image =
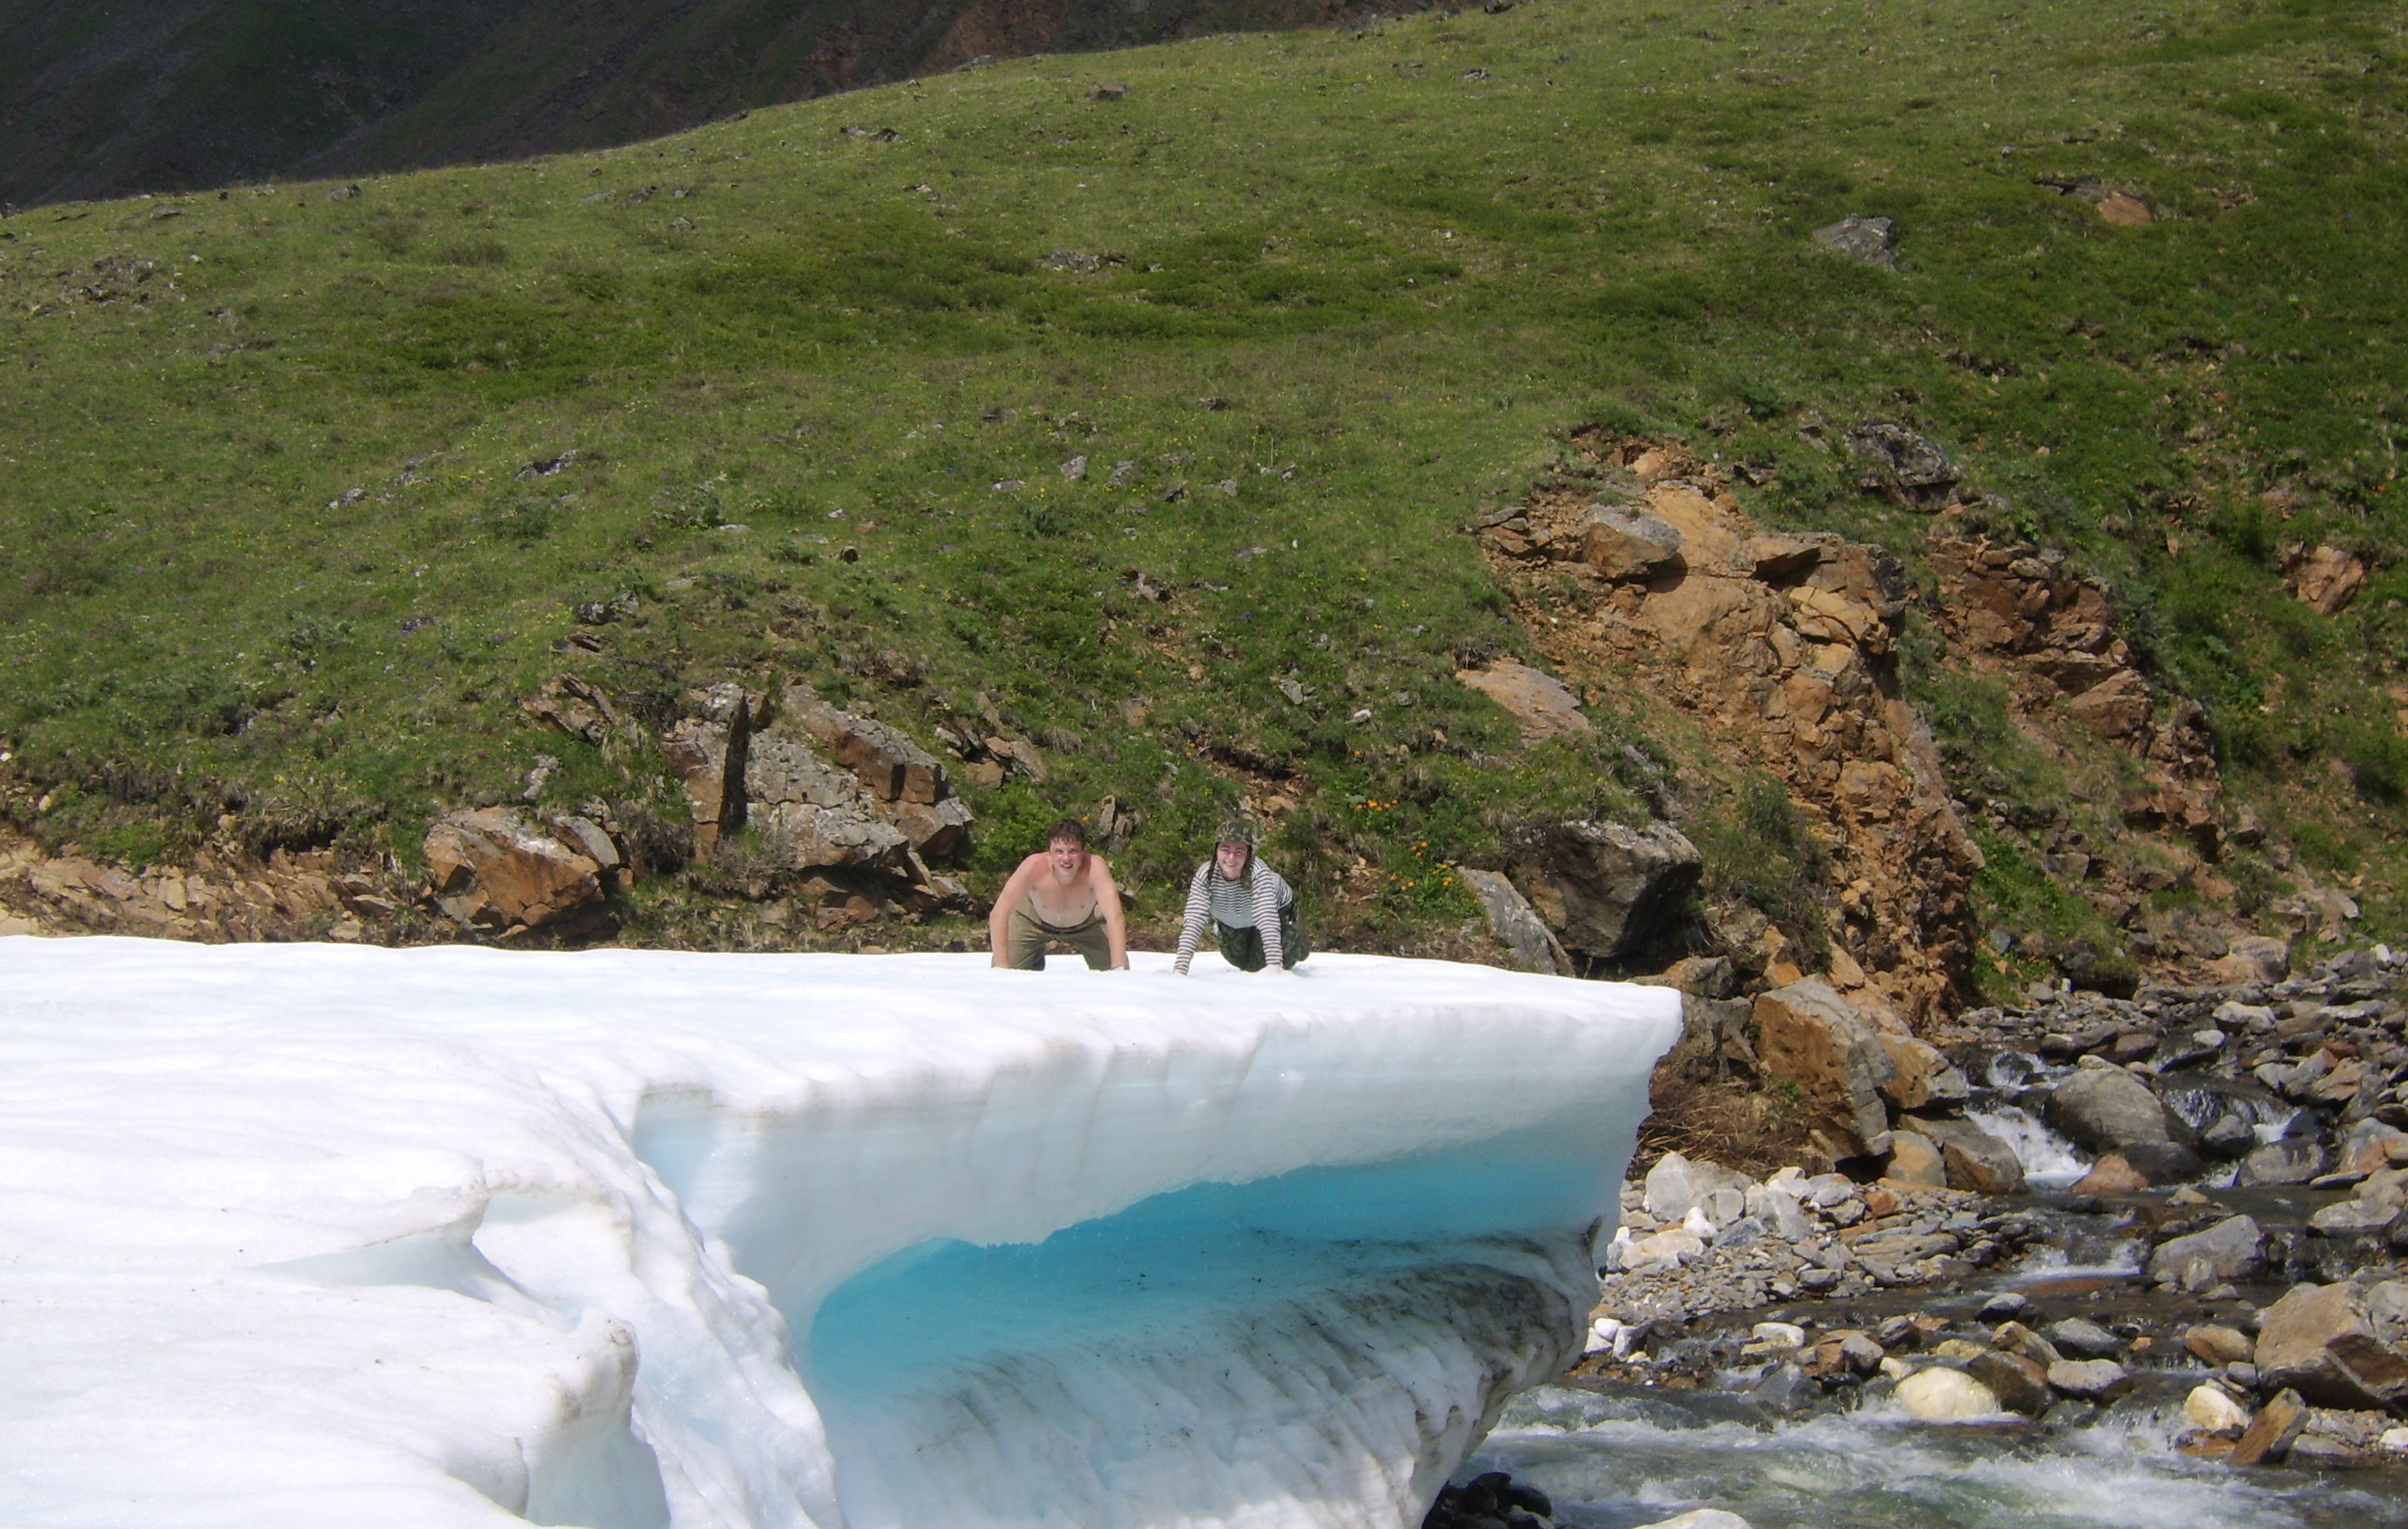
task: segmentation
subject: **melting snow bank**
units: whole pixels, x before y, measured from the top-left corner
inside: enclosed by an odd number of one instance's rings
[[[1590,1237],[1612,1210],[1655,1059],[1679,1031],[1677,994],[1436,963],[1324,955],[1289,979],[1209,969],[1181,980],[1143,955],[1135,974],[994,973],[982,958],[548,954],[0,939],[0,1351],[10,1355],[0,1514],[11,1525],[495,1524],[678,1525],[1389,1525],[1412,1521],[1513,1392],[1555,1373],[1574,1351],[1595,1291]]]

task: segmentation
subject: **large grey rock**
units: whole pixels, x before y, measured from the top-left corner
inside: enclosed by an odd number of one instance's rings
[[[1867,465],[1867,484],[1886,492],[1906,504],[1921,508],[1934,508],[1945,500],[1949,490],[1961,479],[1961,471],[1942,447],[1918,432],[1894,423],[1875,421],[1856,426],[1845,432],[1843,440],[1850,452]]]
[[[2165,1109],[2155,1094],[2132,1074],[2112,1065],[2086,1065],[2079,1067],[2052,1091],[2046,1108],[2050,1121],[2068,1137],[2095,1153],[2116,1152],[2137,1143],[2165,1143],[2171,1138]]]
[[[2252,1277],[2264,1267],[2264,1237],[2258,1225],[2248,1216],[2235,1216],[2201,1232],[2169,1240],[2155,1250],[2149,1262],[2150,1278],[2197,1291]]]
[[[1561,946],[1528,902],[1505,875],[1497,873],[1460,867],[1456,874],[1481,903],[1493,935],[1509,950],[1514,965],[1521,970],[1561,975],[1570,974]]]
[[[2234,1181],[2238,1187],[2260,1187],[2306,1183],[2326,1172],[2329,1155],[2323,1144],[2310,1137],[2291,1136],[2262,1145],[2251,1150],[2241,1163]]]
[[[856,803],[824,806],[806,803],[776,803],[758,815],[754,824],[773,864],[788,870],[854,869],[909,874],[909,842],[901,831]]]
[[[1806,1105],[1810,1126],[1827,1132],[1839,1157],[1862,1155],[1887,1128],[1887,1114],[1879,1091],[1893,1075],[1893,1061],[1874,1028],[1821,978],[1806,978],[1756,997],[1759,1060],[1769,1075],[1796,1082]]]
[[[1574,820],[1525,826],[1507,836],[1508,874],[1569,950],[1593,959],[1610,960],[1639,952],[1677,925],[1686,914],[1701,871],[1701,858],[1694,845],[1668,823],[1635,829],[1618,823]]]
[[[1812,237],[1822,247],[1857,262],[1887,269],[1896,268],[1895,224],[1890,218],[1875,216],[1851,216],[1814,230]]]
[[[2340,1284],[2296,1286],[2263,1313],[2255,1359],[2267,1387],[2291,1386],[2312,1404],[2337,1408],[2385,1408],[2408,1399],[2408,1283],[2370,1271]]]
[[[1683,537],[1678,529],[1657,515],[1642,511],[1636,512],[1599,506],[1589,511],[1581,524],[1581,558],[1606,579],[1620,581],[1642,580],[1678,570],[1683,564]]]
[[[2046,1378],[2051,1389],[2062,1394],[2085,1401],[2102,1403],[2120,1395],[2133,1385],[2132,1378],[2125,1368],[2112,1360],[2102,1358],[2090,1360],[2059,1360],[2046,1366]]]

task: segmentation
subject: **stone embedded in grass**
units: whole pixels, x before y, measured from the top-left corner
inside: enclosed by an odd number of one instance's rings
[[[1592,725],[1569,689],[1552,676],[1512,659],[1498,659],[1484,670],[1460,670],[1455,676],[1460,683],[1484,694],[1507,711],[1520,728],[1525,744],[1534,744],[1563,734],[1588,732]]]
[[[1814,230],[1812,237],[1820,246],[1857,262],[1887,269],[1897,268],[1895,221],[1882,216],[1851,216]]]

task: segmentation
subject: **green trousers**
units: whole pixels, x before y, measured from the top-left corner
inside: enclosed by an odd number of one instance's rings
[[[1261,972],[1267,964],[1266,949],[1258,928],[1238,927],[1213,920],[1219,954],[1233,966],[1247,972]],[[1279,912],[1283,968],[1293,968],[1310,953],[1301,932],[1294,902]]]

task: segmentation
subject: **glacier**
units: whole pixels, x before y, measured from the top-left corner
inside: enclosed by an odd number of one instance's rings
[[[996,972],[982,957],[551,953],[11,938],[0,946],[0,1520],[13,1526],[576,1523],[600,1529],[1410,1525],[1515,1391],[1552,1377],[1577,1349],[1654,1061],[1680,1031],[1677,993],[1429,961],[1321,953],[1290,976],[1246,976],[1201,957],[1192,978],[1142,953],[1129,974]]]

